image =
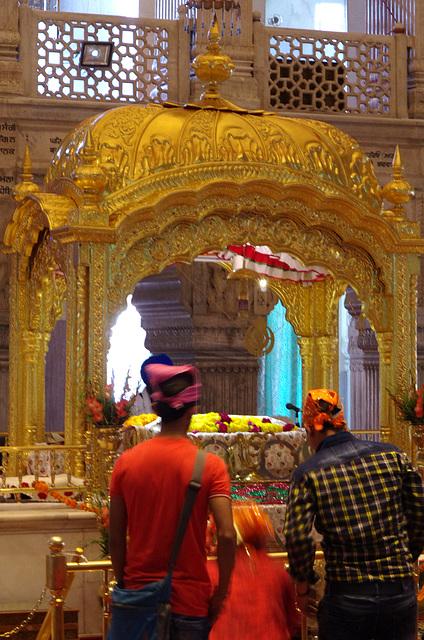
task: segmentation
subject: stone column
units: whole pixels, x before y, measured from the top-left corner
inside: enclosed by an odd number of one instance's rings
[[[409,98],[410,102],[409,113],[414,118],[424,118],[424,3],[417,0],[415,3],[415,57],[410,67],[410,71],[412,86],[409,92]]]
[[[183,265],[169,267],[160,273],[148,277],[137,284],[132,301],[141,315],[141,325],[146,331],[145,347],[153,353],[165,352],[177,364],[189,362],[197,365],[200,371],[203,388],[200,412],[218,411],[233,414],[257,414],[258,377],[259,367],[258,356],[250,353],[245,345],[246,331],[258,316],[266,316],[276,303],[277,297],[270,291],[258,296],[255,281],[228,279],[226,270],[219,266],[195,262],[191,266]],[[239,284],[247,285],[245,294],[249,309],[241,315],[238,308]]]
[[[366,319],[361,315],[362,305],[351,288],[346,299],[345,306],[352,318],[348,329],[349,341],[348,351],[350,360],[350,369],[351,381],[350,385],[351,393],[350,428],[357,430],[378,430],[380,426],[379,362],[378,344],[375,335]],[[356,326],[360,321],[359,330]]]
[[[2,0],[0,11],[0,94],[23,94],[22,69],[21,65],[18,61],[18,48],[20,41],[18,14],[18,0]]]

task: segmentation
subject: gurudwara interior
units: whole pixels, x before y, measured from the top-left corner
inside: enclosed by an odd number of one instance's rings
[[[198,1],[172,5],[134,3],[123,18],[109,2],[101,15],[75,1],[3,0],[0,22],[0,220],[3,238],[0,268],[0,420],[2,467],[0,529],[4,548],[11,549],[0,583],[5,597],[0,611],[31,611],[44,585],[44,560],[49,535],[62,535],[69,552],[98,536],[94,514],[44,499],[31,483],[45,476],[59,489],[91,503],[98,490],[106,488],[118,447],[152,435],[155,426],[133,428],[116,444],[89,423],[81,398],[88,382],[98,390],[105,385],[111,330],[131,294],[151,353],[167,352],[176,364],[191,362],[200,368],[204,389],[200,412],[248,416],[267,415],[284,425],[298,418],[285,404],[299,405],[309,388],[330,387],[341,393],[348,411],[349,427],[361,437],[393,441],[421,465],[422,433],[398,413],[390,396],[422,384],[424,364],[424,319],[421,226],[424,176],[421,144],[423,129],[424,8],[410,0],[394,4],[373,0],[330,2],[340,22],[326,25],[324,3],[307,2],[303,19],[289,2],[284,16],[274,3]],[[284,517],[284,493],[295,465],[309,454],[302,429],[277,433],[197,434],[197,444],[214,448],[231,466],[235,494],[260,481],[278,497],[266,503],[277,531]],[[102,624],[95,593],[99,574],[79,574],[66,602],[78,612],[79,634],[98,634]]]

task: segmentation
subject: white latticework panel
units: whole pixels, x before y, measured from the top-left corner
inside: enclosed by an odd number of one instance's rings
[[[350,38],[345,34],[333,34],[324,36],[319,32],[309,35],[281,33],[274,33],[270,38],[269,106],[274,109],[294,110],[329,111],[359,114],[390,115],[391,104],[389,47],[391,38],[379,37],[359,41]]]
[[[77,99],[139,102],[145,100],[161,102],[168,98],[168,62],[169,34],[167,29],[161,26],[150,26],[143,24],[118,24],[106,19],[100,22],[94,19],[67,19],[43,18],[38,20],[38,39],[37,92],[45,97]],[[111,68],[79,68],[79,61],[83,41],[114,42]]]

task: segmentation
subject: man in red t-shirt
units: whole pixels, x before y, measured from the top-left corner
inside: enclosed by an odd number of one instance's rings
[[[191,417],[196,411],[201,385],[197,382],[198,370],[189,365],[181,367],[161,364],[150,364],[146,368],[152,392],[153,408],[162,419],[162,427],[159,435],[124,452],[118,459],[113,470],[110,488],[110,552],[116,579],[126,589],[140,588],[155,580],[160,580],[166,574],[172,545],[187,487],[191,479],[197,448],[186,436]],[[226,596],[235,555],[236,537],[232,519],[229,476],[224,461],[212,454],[207,454],[200,488],[172,577],[171,605],[172,609],[171,640],[206,640],[209,629],[218,616]],[[206,566],[206,550],[205,545],[208,508],[212,511],[217,526],[219,579],[213,595]],[[127,546],[127,529],[130,538]]]

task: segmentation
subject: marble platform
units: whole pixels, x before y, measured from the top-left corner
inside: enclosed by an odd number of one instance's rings
[[[96,560],[99,556],[98,545],[90,545],[91,541],[99,536],[94,514],[71,509],[62,504],[42,503],[0,503],[0,543],[2,563],[2,570],[0,574],[0,611],[28,611],[32,609],[44,588],[46,580],[46,557],[49,553],[48,541],[53,536],[60,535],[65,543],[64,552],[69,554],[69,562],[76,547],[84,547],[84,554],[88,560]],[[99,604],[97,593],[102,581],[102,572],[86,572],[76,574],[70,591],[66,599],[66,608],[79,609],[79,635],[84,634],[96,635],[101,633],[101,608]],[[50,594],[48,591],[40,609],[48,609]]]

